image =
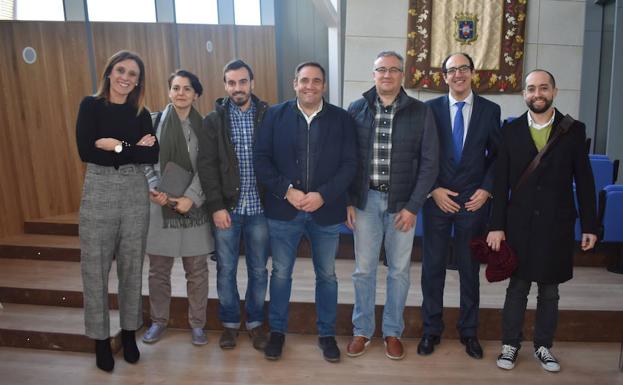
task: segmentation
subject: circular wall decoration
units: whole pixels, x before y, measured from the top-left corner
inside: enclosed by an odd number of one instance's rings
[[[208,53],[212,53],[214,48],[213,45],[212,41],[208,40],[206,43],[206,48],[208,52]]]
[[[37,58],[37,53],[35,49],[31,47],[25,47],[22,52],[22,56],[24,61],[28,64],[32,64],[36,62]]]

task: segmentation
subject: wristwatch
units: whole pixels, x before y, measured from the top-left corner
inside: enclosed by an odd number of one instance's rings
[[[116,153],[120,153],[122,152],[124,147],[129,147],[131,146],[128,142],[124,141],[122,141],[114,147],[114,152]]]

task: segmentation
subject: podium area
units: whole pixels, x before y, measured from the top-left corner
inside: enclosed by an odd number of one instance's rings
[[[101,373],[94,366],[92,341],[83,336],[82,290],[76,213],[25,223],[25,234],[0,239],[0,355],[0,372],[4,383],[109,383],[112,377],[123,383],[193,383],[204,382],[226,384],[264,383],[281,384],[377,383],[389,380],[393,383],[412,383],[418,379],[439,384],[485,383],[491,381],[529,381],[536,374],[542,383],[595,384],[623,384],[623,372],[619,371],[619,359],[623,335],[623,275],[611,273],[603,266],[583,266],[582,259],[576,260],[575,278],[560,286],[560,318],[553,352],[559,357],[563,370],[557,375],[545,374],[531,354],[531,341],[537,289],[531,291],[525,327],[525,343],[515,370],[508,374],[494,366],[500,348],[501,314],[507,282],[488,283],[481,268],[481,303],[479,336],[485,350],[484,360],[473,360],[465,354],[454,325],[458,316],[459,294],[458,272],[448,269],[444,297],[446,330],[433,356],[423,357],[417,355],[416,348],[422,329],[420,310],[422,298],[420,283],[421,264],[415,251],[411,269],[411,284],[405,312],[405,343],[408,357],[400,362],[392,362],[384,357],[382,339],[375,338],[369,351],[363,357],[349,358],[343,353],[352,329],[350,320],[354,298],[351,276],[354,266],[351,238],[343,236],[336,265],[339,286],[337,323],[338,341],[343,354],[341,363],[335,366],[324,361],[316,344],[314,292],[315,277],[306,244],[302,245],[295,265],[290,311],[289,331],[282,360],[276,363],[267,362],[261,354],[252,348],[245,333],[240,334],[238,348],[225,353],[217,346],[220,326],[217,318],[216,263],[209,260],[210,280],[208,315],[209,344],[204,347],[191,346],[187,314],[186,284],[180,260],[173,267],[170,329],[161,341],[153,345],[138,344],[142,355],[138,366],[128,365],[117,353],[116,368],[112,375]],[[378,269],[377,292],[377,331],[379,325],[386,289],[385,280],[387,269],[381,264]],[[146,256],[143,275],[143,303],[145,324],[149,325],[148,276],[149,261]],[[111,317],[111,333],[114,351],[120,350],[118,314],[113,310]],[[109,283],[111,308],[117,309],[117,286],[116,269],[113,263]],[[241,294],[246,290],[246,266],[242,257],[239,262],[238,283]],[[597,250],[595,259],[608,259]]]

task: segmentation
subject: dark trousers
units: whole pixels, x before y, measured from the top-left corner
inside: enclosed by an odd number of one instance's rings
[[[503,335],[503,344],[519,347],[523,337],[522,333],[528,296],[532,282],[512,276],[507,290],[503,313],[502,327]],[[558,303],[559,299],[558,288],[558,284],[548,284],[538,283],[538,291],[536,315],[534,333],[534,345],[535,349],[541,346],[544,346],[549,349],[553,344],[553,338],[556,330],[558,318]]]
[[[472,258],[469,246],[471,239],[480,234],[484,224],[484,213],[488,212],[488,204],[484,205],[481,209],[475,212],[468,212],[463,208],[457,213],[452,214],[444,213],[430,197],[425,204],[423,210],[423,251],[421,284],[423,296],[422,313],[424,334],[440,336],[443,332],[444,324],[442,319],[443,309],[443,297],[445,281],[448,246],[451,241],[451,233],[454,226],[454,249],[460,280],[460,315],[456,326],[462,337],[476,337],[479,320],[479,262]]]

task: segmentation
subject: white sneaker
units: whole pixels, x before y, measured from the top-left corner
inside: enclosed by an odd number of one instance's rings
[[[143,336],[142,340],[146,343],[154,343],[160,340],[166,329],[166,325],[161,324],[154,322]]]
[[[560,372],[560,365],[558,361],[551,353],[547,347],[541,346],[535,351],[534,355],[536,359],[540,361],[542,368],[550,372]]]
[[[515,362],[518,356],[519,348],[511,345],[503,345],[501,354],[497,357],[496,365],[500,368],[504,369],[509,370],[513,369],[515,365]]]

